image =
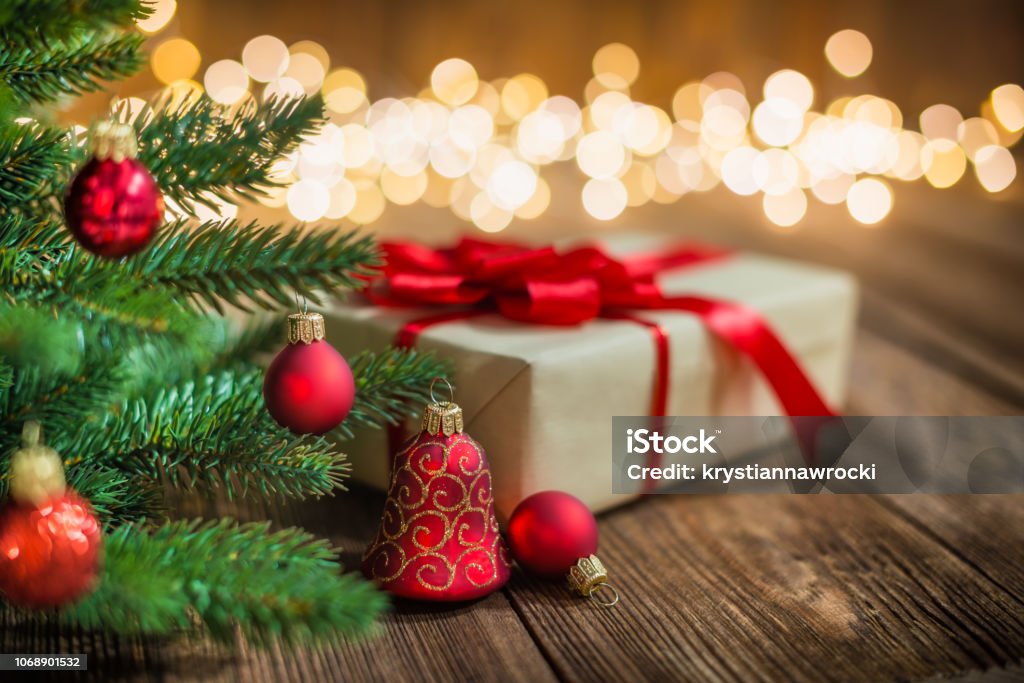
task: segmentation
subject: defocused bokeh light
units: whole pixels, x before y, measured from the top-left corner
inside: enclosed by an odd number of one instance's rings
[[[1024,90],[1019,84],[1006,84],[993,89],[991,96],[993,111],[1000,124],[1007,130],[1011,132],[1016,132],[1024,128]]]
[[[868,67],[872,61],[873,51],[872,45],[867,36],[859,31],[851,29],[846,29],[833,34],[826,43],[825,48],[826,57],[835,70],[844,76],[852,78],[862,74]]]
[[[242,62],[250,77],[257,81],[266,83],[274,80],[283,75],[289,66],[289,52],[285,43],[278,38],[271,35],[263,35],[252,39],[244,47],[242,53]]]
[[[201,63],[201,56],[197,47],[186,38],[172,38],[161,43],[154,49],[150,61],[151,68],[156,78],[165,84],[171,84],[178,80],[191,79],[197,72]]]
[[[896,195],[890,181],[924,181],[938,189],[960,184],[969,168],[985,193],[1003,192],[1017,179],[1016,160],[1010,150],[1024,134],[1024,88],[1009,82],[992,89],[974,114],[940,102],[906,115],[894,102],[865,91],[821,102],[822,92],[805,73],[789,68],[776,69],[759,86],[749,87],[735,74],[723,70],[682,84],[662,108],[630,94],[643,72],[638,54],[626,43],[608,43],[593,53],[591,79],[582,85],[579,99],[551,92],[541,75],[526,72],[493,78],[462,57],[446,58],[430,70],[428,82],[412,96],[372,98],[366,78],[351,66],[333,65],[330,53],[316,41],[302,40],[289,45],[274,35],[259,35],[244,44],[239,61],[221,58],[200,71],[202,54],[186,37],[157,38],[149,63],[171,102],[196,97],[204,91],[215,101],[236,110],[259,98],[323,94],[329,121],[324,128],[274,165],[273,178],[285,186],[270,188],[258,200],[267,207],[286,208],[298,221],[343,220],[365,225],[379,219],[389,205],[422,204],[447,211],[489,233],[503,230],[515,220],[535,220],[551,209],[554,189],[544,176],[551,165],[575,166],[581,176],[577,201],[584,214],[604,222],[650,202],[669,204],[692,192],[707,192],[720,184],[737,196],[760,196],[760,208],[770,225],[790,230],[806,217],[811,199],[825,205],[845,205],[852,219],[867,226],[879,224],[892,212]],[[856,78],[872,65],[871,39],[853,28],[831,34],[823,46],[827,63],[845,78]],[[157,0],[153,16],[139,23],[140,29],[155,34],[170,25],[177,3]],[[213,216],[232,216],[238,207],[220,200],[204,211]],[[131,98],[117,102],[137,117],[142,101]]]
[[[173,17],[177,8],[177,4],[176,0],[151,0],[147,3],[151,11],[149,16],[136,22],[138,27],[143,31],[147,33],[154,33],[158,32],[166,27]]]
[[[865,178],[858,181],[851,186],[847,194],[847,207],[851,215],[858,221],[867,225],[872,225],[882,220],[890,211],[892,207],[892,192],[888,185],[883,181],[873,178]]]
[[[204,75],[204,85],[209,96],[215,101],[222,104],[233,104],[239,101],[248,93],[249,81],[249,76],[244,66],[237,61],[227,59],[217,61],[209,66]]]

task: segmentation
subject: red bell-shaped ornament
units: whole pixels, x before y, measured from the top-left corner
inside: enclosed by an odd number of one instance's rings
[[[432,601],[464,601],[479,598],[503,587],[510,575],[509,557],[494,512],[489,464],[482,446],[464,432],[462,409],[450,401],[436,402],[431,389],[431,403],[426,407],[420,433],[406,442],[394,458],[389,491],[378,533],[364,555],[362,567],[364,574],[390,593],[405,598]]]

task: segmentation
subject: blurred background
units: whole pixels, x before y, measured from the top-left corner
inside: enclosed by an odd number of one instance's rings
[[[764,3],[747,0],[716,2],[420,2],[348,3],[323,0],[181,2],[157,0],[155,14],[141,26],[153,35],[151,69],[124,85],[120,97],[149,96],[165,85],[184,97],[206,90],[215,99],[238,108],[267,94],[324,93],[332,123],[300,153],[281,162],[281,179],[294,182],[290,190],[273,193],[263,205],[286,208],[294,218],[388,225],[397,205],[426,204],[492,233],[548,214],[609,222],[646,203],[669,204],[692,192],[754,197],[771,226],[796,227],[806,218],[810,202],[842,206],[835,219],[876,225],[897,207],[898,184],[920,181],[941,189],[961,183],[994,193],[1013,193],[1016,165],[1010,153],[1024,126],[1022,3],[869,2],[865,1]],[[99,113],[109,104],[103,96],[69,113],[76,120]]]
[[[193,97],[205,92],[231,110],[275,94],[324,94],[330,121],[321,132],[277,165],[282,183],[254,204],[217,204],[208,216],[365,226],[384,235],[445,244],[463,233],[542,242],[571,237],[650,232],[791,256],[849,269],[859,276],[864,294],[862,324],[917,355],[970,378],[1013,405],[1024,405],[1024,322],[1013,313],[1024,294],[1019,142],[1024,126],[1024,3],[856,0],[764,2],[754,0],[614,2],[583,0],[338,2],[325,0],[185,2],[155,0],[156,12],[140,26],[151,36],[151,68],[119,86],[113,103],[108,94],[87,97],[65,112],[66,120],[84,125],[113,106],[139,110],[140,99]]]

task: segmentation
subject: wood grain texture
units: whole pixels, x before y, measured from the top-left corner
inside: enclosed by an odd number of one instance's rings
[[[857,334],[851,369],[851,378],[845,410],[850,415],[1011,415],[1020,413],[1020,407],[1015,403],[998,398],[978,386],[927,361],[902,346],[878,334],[861,329]]]
[[[901,514],[925,533],[931,535],[955,554],[1013,595],[1018,604],[1018,610],[1024,610],[1024,565],[1019,554],[1024,526],[1024,498],[1014,495],[988,495],[974,496],[963,495],[942,497],[928,496],[885,496],[877,498],[880,502]]]
[[[741,496],[694,498],[656,497],[602,519],[602,555],[624,597],[622,607],[611,611],[567,602],[562,588],[529,580],[511,596],[542,643],[574,642],[574,647],[552,647],[548,653],[561,677],[567,680],[767,680],[910,680],[1015,662],[1024,656],[1024,614],[1014,596],[912,525],[866,496],[813,497]]]

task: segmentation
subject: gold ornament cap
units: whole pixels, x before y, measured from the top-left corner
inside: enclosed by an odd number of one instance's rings
[[[618,603],[620,598],[617,590],[608,582],[608,574],[602,562],[594,554],[580,559],[569,571],[567,578],[570,587],[578,594],[592,599],[603,607],[611,607]]]
[[[110,159],[115,162],[120,162],[127,158],[135,158],[138,150],[138,144],[135,132],[131,125],[109,120],[103,120],[94,123],[90,130],[90,146],[95,158],[102,160]]]
[[[302,343],[307,344],[325,339],[325,324],[323,316],[319,313],[302,312],[288,315],[288,340],[290,344]]]
[[[464,429],[464,419],[462,409],[451,400],[447,401],[438,401],[434,395],[434,385],[440,381],[447,385],[451,399],[454,399],[454,390],[450,382],[446,379],[438,377],[433,379],[430,386],[430,397],[431,403],[426,406],[422,420],[421,430],[433,435],[442,433],[446,436],[450,436],[455,433],[462,433]]]
[[[38,505],[53,497],[62,495],[66,488],[66,483],[62,460],[55,450],[41,444],[41,428],[38,422],[30,421],[25,423],[22,435],[23,447],[15,452],[11,459],[10,470],[10,493],[12,498],[20,503]]]

